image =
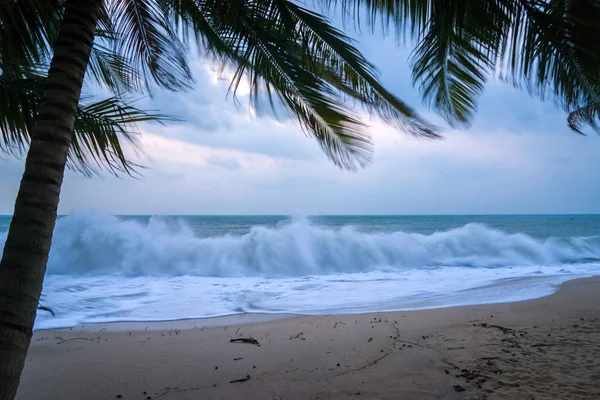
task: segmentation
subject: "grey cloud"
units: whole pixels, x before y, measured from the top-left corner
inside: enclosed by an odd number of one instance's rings
[[[196,91],[184,94],[175,93],[144,100],[144,106],[181,117],[186,121],[165,126],[153,125],[142,126],[147,132],[183,142],[181,146],[201,145],[208,154],[206,166],[158,161],[152,163],[139,180],[106,178],[84,179],[72,173],[67,174],[61,200],[61,213],[79,209],[91,209],[120,214],[287,214],[299,211],[315,214],[544,213],[600,213],[600,136],[580,137],[571,133],[566,126],[565,115],[550,103],[543,103],[521,91],[499,82],[491,82],[481,100],[478,114],[467,133],[445,129],[447,140],[439,142],[414,141],[397,133],[390,138],[377,130],[375,163],[357,174],[341,171],[327,161],[315,142],[304,137],[296,124],[275,122],[269,117],[248,119],[248,108],[236,109],[231,98],[226,99],[227,85],[212,85],[209,73],[198,66]],[[408,51],[397,48],[394,38],[355,34],[359,46],[381,71],[381,79],[395,94],[436,123],[442,122],[422,104],[420,93],[411,85]],[[11,212],[22,169],[21,161],[0,162],[0,213]],[[277,160],[265,168],[258,161],[247,169],[243,163],[257,154],[266,155],[265,160]],[[233,156],[217,149],[232,149],[237,151]]]

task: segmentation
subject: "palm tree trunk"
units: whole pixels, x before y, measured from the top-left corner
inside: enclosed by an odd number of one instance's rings
[[[0,263],[0,400],[13,400],[16,394],[32,334],[32,329],[40,296],[57,213],[60,191],[83,81],[88,62],[102,0],[68,0],[65,5],[64,16],[54,53],[28,153],[11,223]]]

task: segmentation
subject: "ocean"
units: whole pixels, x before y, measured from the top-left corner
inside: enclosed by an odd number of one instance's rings
[[[44,312],[38,312],[35,329],[53,328],[112,321],[149,321],[212,317],[244,313],[277,313],[322,314],[421,309],[465,305],[518,301],[546,296],[556,291],[558,285],[570,279],[600,275],[600,215],[438,216],[113,216],[96,213],[76,213],[58,218],[41,303],[57,312],[55,318]],[[0,249],[4,243],[10,218],[0,216]]]

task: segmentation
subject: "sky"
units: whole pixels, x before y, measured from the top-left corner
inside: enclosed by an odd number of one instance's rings
[[[327,159],[315,141],[305,136],[294,120],[278,120],[268,115],[257,117],[247,105],[243,86],[238,94],[238,106],[227,95],[227,75],[219,77],[214,67],[198,58],[191,62],[196,84],[190,93],[157,93],[153,99],[143,99],[143,106],[179,117],[182,121],[164,126],[153,124],[140,125],[142,152],[138,161],[146,167],[139,178],[115,178],[106,173],[90,179],[71,171],[67,172],[62,191],[59,212],[65,214],[77,211],[96,211],[113,214],[159,215],[334,214],[483,214],[600,213],[600,136],[594,134],[584,137],[570,131],[566,123],[566,114],[549,102],[545,103],[499,81],[492,80],[488,84],[472,126],[467,129],[451,129],[424,105],[418,92],[411,83],[407,49],[398,46],[393,37],[354,33],[358,47],[380,72],[380,80],[390,91],[417,109],[424,117],[443,127],[444,140],[434,141],[413,138],[363,113],[373,137],[375,148],[373,163],[358,172],[342,171]],[[11,214],[23,167],[23,160],[0,156],[0,214]]]

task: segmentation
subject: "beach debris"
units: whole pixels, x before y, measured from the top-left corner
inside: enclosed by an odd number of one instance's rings
[[[79,338],[74,338],[63,340],[56,343],[59,344],[60,344],[72,341],[79,340],[93,341],[95,339],[91,338],[83,338],[77,337]]]
[[[513,329],[504,327],[497,325],[491,325],[487,323],[483,323],[479,326],[486,328],[495,328],[501,330],[504,334],[515,333],[515,332]]]
[[[255,345],[260,346],[260,344],[257,340],[250,336],[249,338],[242,338],[230,339],[230,342],[233,343],[238,342],[251,344]]]
[[[459,385],[454,385],[453,387],[456,392],[463,392],[467,390],[463,387]]]
[[[343,322],[335,322],[334,327],[335,330],[338,324],[344,324],[345,326],[345,323]]]
[[[306,338],[302,336],[305,334],[303,332],[299,332],[298,334],[291,336],[290,336],[289,340],[296,339],[306,340]]]
[[[56,317],[56,316],[54,312],[51,308],[40,305],[38,305],[37,309],[40,310],[48,312],[53,316],[51,317]]]
[[[117,394],[116,397],[117,398],[121,398],[124,397],[120,394]]]
[[[250,375],[246,375],[246,377],[244,378],[233,380],[229,382],[231,383],[239,383],[248,381],[251,378]]]
[[[238,357],[233,359],[235,360],[233,361],[238,361],[243,359],[243,357]]]

